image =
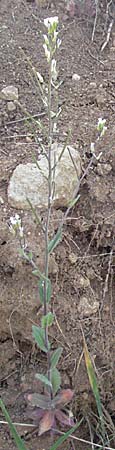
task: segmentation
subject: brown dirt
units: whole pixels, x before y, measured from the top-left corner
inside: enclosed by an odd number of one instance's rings
[[[93,165],[80,189],[80,199],[64,229],[62,241],[55,251],[50,263],[50,274],[53,286],[52,307],[56,316],[55,326],[51,329],[51,337],[53,348],[59,343],[63,346],[63,355],[60,366],[63,386],[75,388],[73,411],[78,420],[83,414],[84,424],[76,436],[90,440],[90,433],[87,418],[89,418],[90,425],[96,429],[96,419],[93,414],[97,411],[88,380],[84,361],[81,355],[83,346],[81,330],[81,325],[95,365],[103,404],[106,411],[107,429],[109,434],[113,433],[114,409],[115,404],[114,397],[114,302],[113,294],[114,264],[114,249],[113,245],[114,227],[114,194],[113,190],[115,165],[115,95],[114,91],[115,55],[115,34],[113,29],[109,44],[104,52],[100,55],[99,50],[104,41],[103,32],[105,17],[104,3],[98,20],[94,42],[91,41],[93,18],[82,12],[72,18],[67,16],[64,2],[39,2],[37,7],[33,1],[19,0],[1,0],[1,22],[0,26],[1,48],[1,68],[0,79],[1,89],[9,84],[19,87],[19,101],[33,114],[43,111],[40,100],[36,100],[36,89],[31,80],[29,68],[18,47],[22,47],[37,69],[47,78],[47,69],[42,46],[43,18],[58,14],[60,23],[60,32],[62,43],[59,54],[60,80],[64,80],[59,90],[60,102],[62,109],[59,139],[62,143],[69,126],[71,130],[71,144],[77,144],[82,157],[82,171],[91,159],[90,143],[95,141],[95,128],[99,116],[107,119],[107,131],[98,148],[102,153],[101,163]],[[34,347],[31,332],[32,323],[37,323],[41,314],[39,307],[36,281],[32,275],[30,266],[23,263],[17,255],[18,242],[13,239],[8,230],[8,219],[17,211],[9,206],[7,198],[7,189],[10,176],[18,163],[31,161],[33,149],[37,156],[39,150],[37,145],[27,137],[28,129],[24,121],[17,120],[25,116],[19,107],[12,113],[7,111],[7,102],[0,100],[1,109],[0,118],[1,133],[0,150],[0,195],[4,202],[1,206],[0,225],[0,279],[1,283],[0,298],[0,362],[1,366],[0,383],[0,392],[14,422],[27,422],[27,408],[23,399],[16,399],[25,387],[36,389],[34,377],[37,370],[45,369],[46,362],[44,356]],[[40,268],[43,269],[43,236],[38,226],[34,223],[31,212],[20,211],[27,239],[28,248],[32,249]],[[91,316],[84,315],[84,311],[80,314],[79,301],[84,296],[92,301],[99,301],[99,310]],[[41,450],[50,447],[50,436],[39,438],[28,436],[27,449]],[[0,450],[16,449],[6,425],[2,427],[0,441]],[[63,447],[63,450],[78,449],[86,450],[88,445],[75,441],[74,448],[69,440]],[[52,231],[57,228],[62,212],[58,210],[53,212],[51,227]],[[72,83],[72,73],[78,73],[81,77],[79,83]],[[25,431],[19,428],[19,432],[25,436]],[[93,439],[98,442],[96,432]],[[94,81],[97,86],[89,84]]]

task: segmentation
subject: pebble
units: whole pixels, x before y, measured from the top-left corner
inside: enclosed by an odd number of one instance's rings
[[[90,82],[90,84],[89,84],[91,88],[92,88],[96,89],[97,85],[96,86],[96,82]]]
[[[90,316],[94,314],[96,314],[99,309],[99,302],[97,300],[91,299],[88,297],[88,298],[84,296],[83,295],[80,299],[78,307],[78,312],[81,318],[89,317]]]
[[[0,195],[0,203],[3,204],[4,204],[4,201],[2,197]]]
[[[15,110],[16,110],[16,104],[12,101],[8,101],[7,106],[8,111],[11,112]]]
[[[77,256],[73,253],[70,253],[68,256],[69,263],[70,262],[73,266],[75,264],[77,260]]]
[[[2,89],[0,94],[0,98],[4,100],[15,101],[13,100],[18,100],[18,88],[14,86],[8,86]]]
[[[80,82],[80,75],[79,75],[76,73],[75,72],[72,76],[72,81],[78,82],[79,80]]]

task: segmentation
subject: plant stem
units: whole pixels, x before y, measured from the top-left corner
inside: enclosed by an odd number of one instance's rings
[[[48,270],[49,258],[48,247],[49,237],[48,239],[49,226],[51,209],[52,191],[52,175],[51,160],[51,156],[52,136],[52,128],[51,107],[51,93],[52,95],[51,88],[51,82],[52,76],[51,71],[52,53],[51,51],[49,66],[49,74],[48,95],[48,125],[49,123],[48,132],[48,182],[48,202],[47,213],[45,229],[45,276],[46,278],[44,282],[44,315],[48,314],[47,313],[47,288]],[[48,375],[49,382],[50,380],[51,382],[51,373],[50,369],[51,365],[50,351],[48,351],[47,354]],[[48,328],[46,324],[45,331],[45,343],[47,350],[48,348]],[[51,399],[53,396],[52,387],[51,389],[50,387],[50,393]]]

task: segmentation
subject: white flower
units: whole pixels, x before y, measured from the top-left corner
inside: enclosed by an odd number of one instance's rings
[[[47,27],[49,31],[50,28],[50,26],[51,28],[54,24],[56,28],[58,24],[58,16],[54,16],[56,17],[52,17],[44,19],[44,24],[46,27],[46,29]]]
[[[100,137],[104,136],[105,132],[107,129],[106,125],[105,127],[106,119],[99,118],[98,120],[97,129],[100,133]]]
[[[98,120],[97,129],[98,131],[102,131],[103,127],[105,126],[106,120],[106,119],[99,118]]]
[[[37,71],[37,76],[39,80],[39,81],[42,85],[44,82],[44,80],[41,74]]]
[[[55,82],[57,79],[57,73],[56,64],[56,60],[54,59],[52,59],[51,64],[51,68],[52,78]]]
[[[12,226],[14,226],[18,224],[19,226],[21,224],[21,220],[18,214],[15,214],[15,217],[10,217],[10,222]]]
[[[10,224],[9,228],[12,234],[15,235],[16,235],[17,230],[21,239],[22,237],[23,239],[23,227],[21,225],[21,219],[18,214],[15,214],[15,217],[10,217]]]
[[[95,144],[92,142],[90,146],[91,153],[94,153],[95,148]]]
[[[58,34],[58,32],[54,30],[53,39],[54,42],[56,42]]]
[[[47,59],[48,63],[50,60],[50,50],[49,52],[48,48],[46,44],[43,44],[44,52],[45,50],[45,55]]]
[[[49,40],[46,34],[44,34],[43,37],[46,45],[48,46],[49,44]]]
[[[59,48],[61,44],[61,39],[57,39],[57,48]]]

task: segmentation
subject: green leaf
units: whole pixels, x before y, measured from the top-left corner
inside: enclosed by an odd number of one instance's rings
[[[47,315],[43,316],[41,320],[42,328],[44,328],[52,325],[54,318],[54,316],[50,311]]]
[[[77,424],[61,436],[53,445],[50,449],[51,450],[55,450],[65,441],[66,441],[69,436],[74,433],[74,432],[81,424],[83,420],[82,418],[78,423],[77,421]]]
[[[102,409],[100,395],[98,387],[98,383],[97,380],[92,363],[88,349],[85,339],[84,335],[83,334],[84,344],[84,353],[86,366],[89,379],[91,387],[93,391],[94,396],[96,401],[98,412],[100,419],[101,424],[102,432],[103,437],[105,437],[105,430],[103,414]]]
[[[16,444],[17,448],[20,450],[27,450],[27,448],[23,442],[23,441],[19,435],[18,434],[14,425],[13,424],[9,415],[2,400],[0,398],[0,406],[7,422],[8,422],[9,427]]]
[[[60,387],[61,383],[61,379],[60,372],[56,369],[58,368],[55,368],[51,370],[51,381],[53,389],[54,396],[56,394]]]
[[[45,384],[46,385],[51,387],[52,389],[52,384],[51,383],[46,376],[45,376],[41,374],[37,373],[35,376],[35,378],[39,380]]]
[[[75,207],[75,205],[79,199],[80,197],[80,193],[77,197],[71,200],[70,201],[68,205],[68,206],[72,208],[74,205]]]
[[[25,258],[25,252],[23,248],[19,248],[18,251],[18,252],[20,256]]]
[[[50,252],[54,250],[54,249],[58,244],[62,238],[62,231],[59,227],[59,229],[54,237],[50,242],[49,240],[48,249],[48,253],[52,253]]]
[[[39,288],[39,292],[41,304],[45,303],[44,302],[44,285],[46,282],[46,302],[49,303],[51,298],[52,291],[51,290],[51,283],[50,279],[43,280],[41,278],[38,284]]]
[[[45,345],[45,334],[43,329],[38,326],[33,325],[32,328],[32,333],[35,340],[37,344],[42,351],[46,353],[48,352],[48,350]],[[50,349],[50,345],[49,343],[49,347]]]
[[[33,257],[32,251],[30,251],[29,253],[28,251],[27,257],[29,261],[32,261]]]
[[[63,349],[64,348],[60,347],[58,348],[52,353],[51,358],[51,367],[52,369],[56,367],[56,365],[57,365],[62,353]]]

